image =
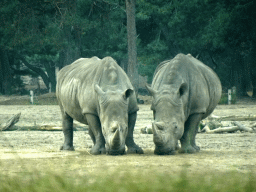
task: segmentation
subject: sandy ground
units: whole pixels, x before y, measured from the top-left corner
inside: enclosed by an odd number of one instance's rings
[[[145,154],[141,155],[132,155],[128,154],[121,156],[112,156],[104,155],[94,156],[89,154],[92,143],[87,131],[74,131],[74,144],[76,151],[72,152],[59,151],[59,148],[63,142],[63,133],[60,131],[6,131],[0,132],[0,171],[5,174],[12,175],[26,172],[30,170],[36,170],[40,172],[48,171],[69,173],[82,175],[97,174],[106,171],[110,172],[118,167],[124,167],[133,172],[141,172],[148,169],[158,172],[167,172],[173,174],[178,173],[185,167],[192,174],[196,172],[202,173],[210,171],[218,172],[234,171],[238,171],[243,173],[252,171],[256,173],[256,133],[243,133],[211,134],[199,133],[196,138],[197,145],[201,147],[201,151],[195,154],[178,154],[171,156],[158,156],[153,154],[154,145],[152,134],[142,134],[139,129],[151,124],[152,118],[152,113],[150,110],[150,105],[140,105],[137,121],[134,134],[135,142],[144,149]],[[54,105],[0,105],[0,123],[4,122],[13,115],[19,112],[22,112],[20,120],[16,125],[18,127],[29,127],[46,125],[57,126],[61,126],[61,114],[58,106]],[[256,103],[241,104],[228,106],[225,105],[217,106],[213,114],[217,116],[236,115],[244,116],[256,114]],[[84,125],[75,122],[77,127],[84,127]],[[244,123],[251,124],[256,122],[246,122]]]

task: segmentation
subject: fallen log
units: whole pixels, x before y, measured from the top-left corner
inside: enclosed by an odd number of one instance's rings
[[[41,131],[62,131],[62,127],[55,126],[49,125],[43,125],[39,127],[38,130]]]
[[[238,126],[241,131],[249,132],[253,133],[251,132],[255,132],[255,129],[248,127],[247,127],[240,123],[236,122],[232,122],[233,125]]]
[[[255,129],[248,127],[245,126],[240,123],[236,122],[232,122],[232,123],[234,126],[225,127],[221,127],[214,129],[211,130],[209,126],[207,125],[199,132],[212,133],[225,133],[225,132],[229,133],[237,131],[241,131],[253,133],[256,132]]]
[[[14,125],[15,124],[18,122],[21,115],[21,113],[19,113],[15,115],[11,118],[5,123],[1,125],[0,126],[0,131],[4,131],[12,128]]]
[[[222,127],[211,130],[210,130],[209,126],[206,125],[201,131],[202,132],[204,132],[208,134],[217,133],[232,132],[234,132],[239,130],[241,129],[237,126],[226,127]]]
[[[256,121],[256,117],[255,115],[241,116],[234,115],[228,116],[220,116],[222,117],[218,116],[212,115],[210,116],[206,119],[211,120],[226,121]]]

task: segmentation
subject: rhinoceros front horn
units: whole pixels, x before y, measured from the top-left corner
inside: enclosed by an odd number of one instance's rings
[[[154,143],[157,145],[162,145],[163,142],[161,137],[160,136],[158,132],[159,132],[158,127],[157,129],[156,123],[152,123],[153,138]]]
[[[116,130],[113,137],[112,144],[113,148],[118,148],[120,145],[120,134],[119,129],[116,129]]]

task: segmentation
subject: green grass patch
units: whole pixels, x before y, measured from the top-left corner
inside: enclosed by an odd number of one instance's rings
[[[175,176],[172,174],[162,173],[158,173],[148,170],[148,171],[137,173],[126,171],[117,171],[107,174],[103,172],[102,176],[99,172],[96,176],[86,176],[58,174],[49,173],[42,175],[38,173],[19,173],[22,175],[13,177],[0,175],[0,192],[19,191],[27,191],[25,192],[35,191],[39,192],[44,191],[59,191],[63,192],[68,191],[103,191],[107,192],[120,191],[124,192],[133,191],[188,191],[192,192],[193,191],[197,192],[202,191],[213,192],[232,191],[256,191],[256,178],[254,173],[242,173],[234,172],[222,173],[192,174],[184,170],[179,174]]]

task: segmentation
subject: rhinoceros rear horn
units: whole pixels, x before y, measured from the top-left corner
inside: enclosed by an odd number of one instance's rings
[[[123,97],[125,100],[133,94],[135,92],[131,89],[127,89],[125,92],[124,90]]]
[[[100,95],[103,95],[105,92],[100,88],[98,84],[95,84],[95,88],[94,86],[96,92]]]
[[[145,85],[146,89],[147,89],[151,96],[154,96],[156,93],[157,92],[148,85]]]

